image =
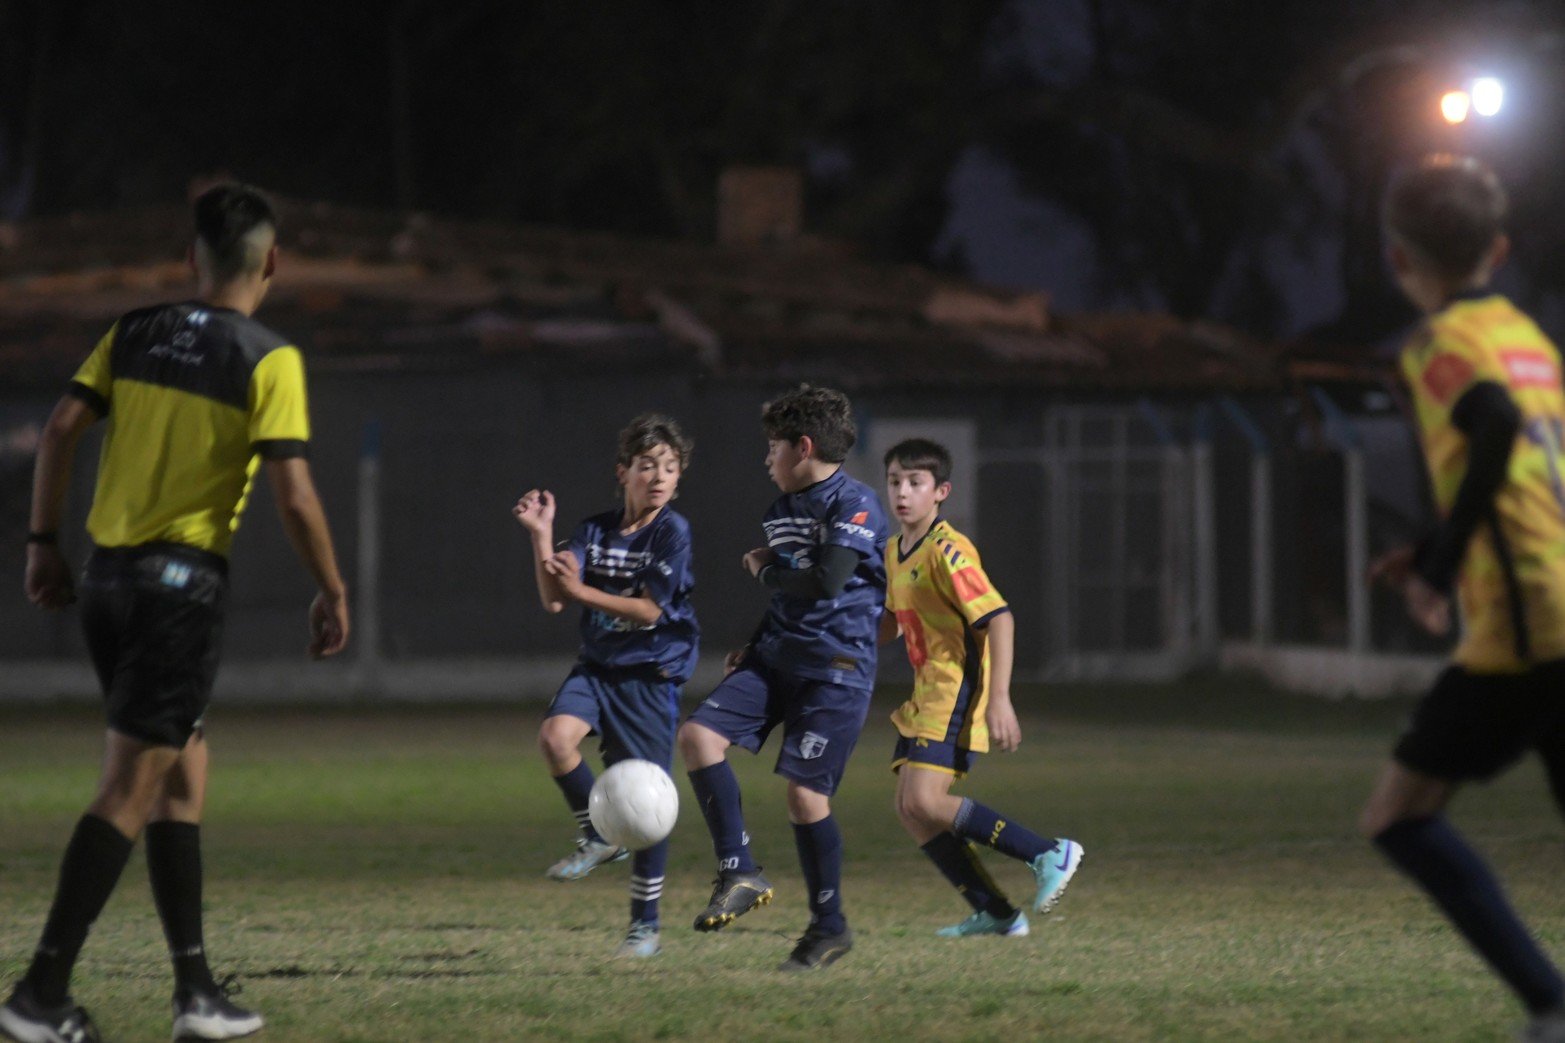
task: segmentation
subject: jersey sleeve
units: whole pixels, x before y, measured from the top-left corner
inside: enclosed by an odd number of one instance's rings
[[[645,596],[665,610],[669,608],[691,570],[691,546],[688,534],[671,531],[657,538],[652,548],[652,558],[639,572],[637,577]]]
[[[834,502],[825,518],[825,531],[821,539],[822,545],[847,547],[864,557],[874,558],[879,556],[876,531],[873,527],[878,511],[877,505],[870,503],[866,495],[846,496]]]
[[[249,439],[256,451],[269,460],[305,456],[310,432],[302,355],[294,346],[276,348],[261,359],[251,376]]]
[[[596,540],[593,523],[590,517],[578,524],[566,543],[565,549],[569,550],[575,558],[578,564],[578,578],[584,577],[588,557],[587,550]]]
[[[969,546],[950,540],[941,540],[936,547],[934,577],[937,586],[970,626],[981,626],[994,616],[1009,609],[1007,603],[989,580],[975,551]]]
[[[73,377],[68,389],[68,393],[84,401],[102,417],[109,413],[112,394],[112,351],[119,327],[117,322],[101,339]]]

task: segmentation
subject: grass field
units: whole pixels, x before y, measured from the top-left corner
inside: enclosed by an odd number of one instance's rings
[[[755,1039],[1148,1040],[1504,1040],[1520,1021],[1519,1009],[1418,896],[1352,834],[1354,815],[1406,707],[1322,702],[1280,695],[1227,679],[1158,689],[1067,687],[1019,694],[1026,740],[1020,754],[985,758],[967,791],[1041,830],[1082,840],[1088,857],[1065,902],[1026,939],[938,940],[931,933],[967,911],[902,833],[891,812],[890,731],[878,706],[836,807],[847,842],[844,894],[859,944],[849,957],[824,973],[794,978],[773,970],[807,919],[796,860],[770,755],[737,757],[756,853],[778,887],[778,901],[718,935],[696,935],[688,925],[709,892],[712,855],[702,823],[687,807],[676,834],[664,903],[664,955],[646,963],[609,960],[627,919],[624,863],[572,885],[546,881],[542,869],[570,846],[570,821],[534,750],[538,707],[431,710],[221,710],[213,717],[214,775],[206,829],[209,946],[219,972],[236,972],[274,1041]],[[86,711],[0,710],[0,978],[19,975],[44,917],[62,844],[91,789],[100,740],[98,720]],[[169,984],[163,946],[138,855],[89,941],[74,989],[114,1041],[166,1040]],[[1529,765],[1496,785],[1465,794],[1455,815],[1505,876],[1519,905],[1553,949],[1565,949],[1560,830],[1536,769]],[[1031,880],[1016,862],[988,860],[1017,897]]]

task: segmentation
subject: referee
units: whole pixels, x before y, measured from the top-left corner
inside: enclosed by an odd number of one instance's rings
[[[263,1027],[261,1017],[234,1004],[208,968],[204,949],[199,827],[210,763],[202,722],[216,671],[227,591],[227,556],[258,465],[263,463],[289,540],[320,590],[309,607],[310,655],[329,657],[345,647],[350,615],[327,524],[306,459],[309,428],[301,354],[285,339],[251,318],[270,288],[277,261],[275,211],[254,188],[224,184],[201,194],[194,206],[196,235],[188,257],[198,280],[198,299],[129,312],[112,327],[81,367],[45,426],[36,463],[25,579],[28,599],[43,609],[59,609],[77,600],[70,572],[56,542],[77,442],[93,422],[108,419],[88,530],[96,545],[81,579],[81,622],[106,703],[106,748],[99,788],[65,849],[54,900],[30,967],[0,1011],[0,1031],[21,1043],[89,1043],[100,1038],[86,1013],[69,996],[70,974],[89,930],[115,887],[137,837],[145,833],[150,884],[175,967],[173,1038],[215,1040],[248,1036]]]

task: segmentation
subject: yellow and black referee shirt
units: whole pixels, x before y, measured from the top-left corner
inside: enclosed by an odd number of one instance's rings
[[[302,358],[297,348],[263,325],[236,311],[188,301],[126,313],[106,334],[76,374],[68,390],[109,421],[102,448],[93,504],[86,527],[100,547],[124,547],[155,541],[174,542],[227,556],[259,459],[303,456],[310,435]]]

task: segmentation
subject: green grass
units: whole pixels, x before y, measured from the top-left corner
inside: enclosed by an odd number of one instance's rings
[[[1517,1006],[1419,896],[1352,834],[1353,819],[1407,706],[1317,702],[1223,679],[1200,679],[1172,688],[1062,687],[1025,695],[1023,751],[985,758],[965,790],[1042,831],[1081,839],[1089,855],[1066,900],[1024,940],[936,940],[931,933],[966,911],[898,827],[891,811],[890,730],[878,705],[836,807],[847,842],[844,892],[859,944],[846,960],[820,975],[785,977],[774,970],[808,915],[770,748],[757,758],[736,754],[757,854],[778,887],[778,902],[714,936],[688,928],[709,890],[712,856],[703,826],[687,805],[675,839],[664,902],[664,955],[630,966],[607,958],[625,928],[627,866],[608,867],[580,884],[552,884],[541,871],[570,846],[570,822],[534,748],[538,706],[441,710],[223,710],[213,715],[214,779],[205,829],[209,947],[220,972],[236,971],[274,1041],[755,1039],[1500,1040],[1521,1020]],[[20,974],[46,910],[61,847],[93,784],[102,726],[86,711],[0,710],[0,978]],[[74,989],[116,1041],[166,1040],[169,984],[161,939],[137,857],[89,941]],[[1559,829],[1538,772],[1530,766],[1463,796],[1454,815],[1501,871],[1524,914],[1552,948],[1565,948]],[[987,859],[1015,896],[1027,895],[1030,878],[1016,862]]]

